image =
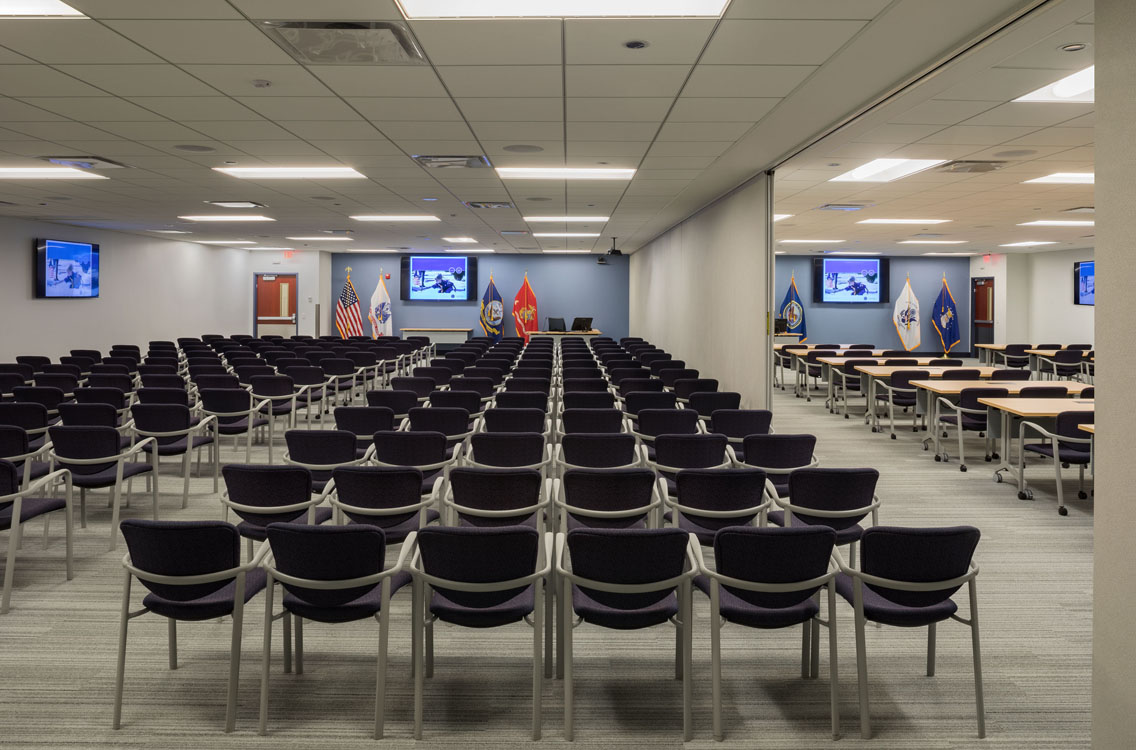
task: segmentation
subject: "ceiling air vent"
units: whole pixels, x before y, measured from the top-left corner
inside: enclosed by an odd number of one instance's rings
[[[511,236],[515,235],[517,236],[526,235],[530,233],[526,230],[503,230],[499,232],[503,236]]]
[[[423,65],[427,62],[421,50],[414,41],[406,25],[400,22],[262,21],[261,28],[290,54],[301,62],[314,65]]]
[[[942,165],[932,171],[952,173],[967,173],[972,174],[987,173],[999,170],[1007,166],[1009,162],[1003,161],[965,160],[955,160]]]
[[[84,169],[100,169],[127,168],[124,164],[100,157],[92,156],[44,156],[40,159],[61,166]]]
[[[837,211],[843,211],[847,212],[860,210],[867,207],[874,205],[873,203],[842,203],[840,204],[825,204],[819,207],[818,210]]]
[[[505,201],[466,201],[465,203],[468,207],[478,209],[508,209],[513,208],[513,204]]]
[[[1064,210],[1063,212],[1068,213],[1095,213],[1095,206],[1083,206],[1081,207],[1076,207]]]
[[[476,169],[487,168],[491,166],[488,158],[483,155],[468,156],[454,155],[415,155],[411,157],[422,166],[431,169],[458,169],[467,168]]]

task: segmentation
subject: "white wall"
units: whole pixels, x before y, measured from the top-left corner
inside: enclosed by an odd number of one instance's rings
[[[39,354],[57,358],[76,348],[108,349],[115,343],[133,343],[143,347],[152,339],[168,340],[211,332],[228,334],[250,331],[251,285],[246,269],[247,252],[236,249],[203,246],[187,242],[143,237],[117,232],[4,218],[0,223],[0,361],[12,362],[18,354]],[[36,299],[34,295],[34,242],[37,237],[96,243],[100,245],[100,297],[96,299]]]
[[[766,312],[770,308],[767,291],[769,250],[766,246],[766,179],[763,175],[712,204],[632,254],[630,276],[630,334],[643,337],[720,382],[720,390],[741,392],[743,408],[763,408],[766,404],[767,357]]]
[[[298,274],[297,308],[298,316],[297,333],[305,335],[317,335],[328,332],[330,286],[330,254],[316,251],[295,251],[290,258],[282,251],[247,251],[247,267],[244,273],[247,300],[246,311],[247,326],[251,326],[255,311],[253,294],[255,273]],[[315,309],[317,304],[321,305],[320,315],[322,319],[318,334],[315,325]]]
[[[1029,304],[1030,338],[1033,343],[1094,343],[1095,306],[1074,305],[1073,264],[1079,261],[1094,260],[1093,249],[1033,253],[1028,256],[1030,264],[1029,283]]]

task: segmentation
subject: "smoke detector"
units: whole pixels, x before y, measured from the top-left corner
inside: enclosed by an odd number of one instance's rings
[[[938,167],[933,170],[938,172],[975,174],[992,172],[1003,168],[1009,164],[1005,161],[965,160],[957,160],[949,162]]]
[[[406,24],[399,22],[305,21],[261,21],[261,28],[291,55],[302,63],[315,65],[426,65],[425,56],[415,42]]]
[[[483,155],[464,156],[460,155],[413,155],[413,159],[422,166],[431,169],[459,169],[463,168],[478,169],[487,168],[491,166],[488,158]]]

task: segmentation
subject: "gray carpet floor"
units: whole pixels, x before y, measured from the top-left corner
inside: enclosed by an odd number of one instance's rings
[[[983,534],[977,553],[988,737],[980,742],[976,735],[969,631],[954,622],[939,626],[937,676],[925,677],[925,630],[868,627],[867,641],[874,738],[859,739],[852,610],[838,598],[841,745],[925,749],[984,747],[1068,750],[1089,747],[1090,707],[1092,500],[1076,500],[1076,472],[1068,472],[1066,496],[1070,514],[1057,516],[1051,465],[1030,470],[1036,500],[1020,502],[1010,484],[995,484],[981,457],[963,474],[955,463],[935,463],[909,428],[894,440],[825,411],[822,398],[807,401],[776,392],[775,431],[816,433],[822,466],[879,468],[882,524],[916,526],[974,524]],[[377,626],[373,620],[337,626],[306,624],[304,675],[283,674],[278,622],[268,738],[256,735],[264,597],[254,598],[246,612],[237,732],[222,733],[231,621],[181,624],[178,670],[168,670],[165,621],[152,614],[131,621],[122,730],[110,729],[123,551],[107,551],[110,515],[101,492],[89,499],[89,526],[76,532],[74,581],[64,581],[62,521],[53,521],[51,545],[43,550],[40,521],[32,523],[18,562],[12,610],[0,619],[0,701],[5,722],[0,742],[5,747],[301,748],[375,746],[370,738]],[[723,630],[725,743],[711,740],[709,603],[696,593],[694,635],[694,747],[830,748],[826,640],[822,638],[820,680],[800,679],[800,630],[758,631],[730,625]],[[577,747],[681,747],[681,687],[673,678],[674,635],[670,626],[620,633],[586,625],[575,630]],[[439,624],[436,628],[436,672],[427,683],[424,746],[511,748],[529,745],[531,629],[525,624],[478,632]],[[392,606],[386,747],[412,747],[413,684],[410,677],[409,589]],[[220,519],[220,506],[209,479],[193,479],[188,510],[181,510],[179,466],[163,465],[161,513],[165,519]],[[568,745],[563,739],[561,683],[544,683],[544,745]],[[150,518],[149,497],[137,495],[124,517]],[[222,460],[244,461],[228,442]],[[968,612],[964,590],[958,597],[961,615]],[[254,460],[265,461],[265,448],[256,447]]]

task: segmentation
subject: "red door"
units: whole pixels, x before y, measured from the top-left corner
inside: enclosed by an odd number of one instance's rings
[[[271,335],[291,336],[297,334],[297,306],[298,276],[293,274],[257,274],[255,278],[255,298],[256,302],[254,336]]]
[[[995,321],[994,298],[994,280],[990,278],[973,278],[972,283],[972,289],[973,311],[972,318],[974,330],[972,340],[974,344],[994,344],[994,325]]]

